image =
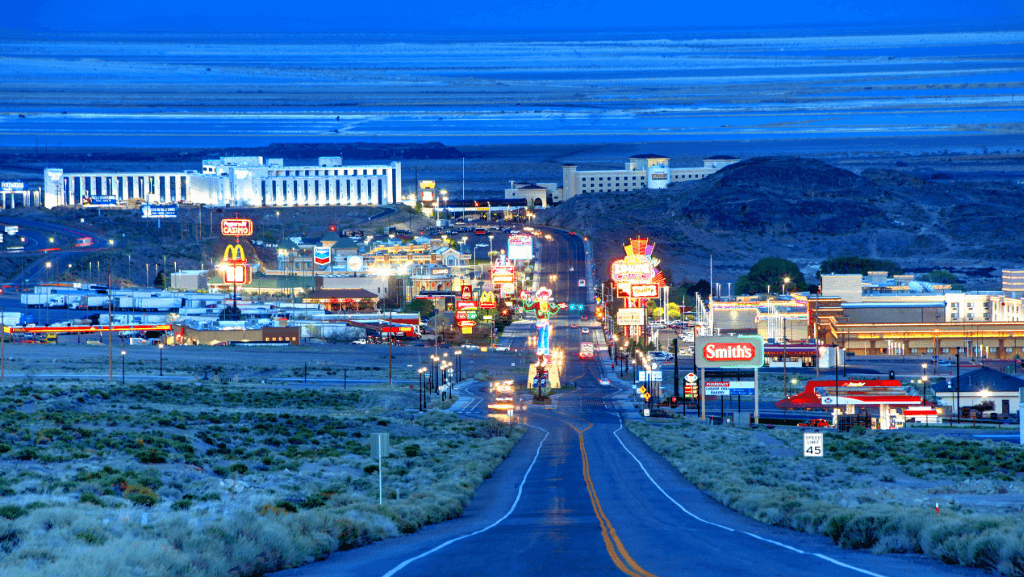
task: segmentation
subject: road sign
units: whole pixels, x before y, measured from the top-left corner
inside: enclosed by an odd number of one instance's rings
[[[643,396],[645,401],[649,401],[651,398],[651,394],[649,393],[645,393]]]
[[[638,380],[642,382],[662,381],[662,371],[638,371]]]
[[[647,391],[646,387],[642,386],[640,386],[637,390],[637,392],[639,395],[643,395],[647,393]]]
[[[820,457],[824,456],[823,433],[804,433],[804,451],[803,453],[805,457]]]
[[[709,381],[705,383],[705,394],[712,396],[728,396],[730,393],[730,383],[727,381]]]
[[[643,416],[645,417],[649,417],[650,415],[650,409],[645,407],[643,410]]]
[[[697,380],[697,375],[691,372],[692,373],[687,373],[684,377],[684,381],[688,383],[695,383]]]

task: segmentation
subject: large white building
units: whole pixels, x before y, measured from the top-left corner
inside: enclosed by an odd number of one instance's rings
[[[202,171],[115,173],[65,173],[62,169],[48,168],[44,170],[44,204],[47,208],[88,204],[120,204],[135,198],[147,203],[183,203],[219,206],[282,206],[388,205],[400,202],[402,176],[400,162],[345,166],[341,157],[320,157],[317,166],[285,166],[282,159],[266,159],[258,157],[228,157],[203,161]]]
[[[609,192],[627,192],[645,189],[664,189],[671,183],[704,178],[725,166],[738,162],[739,159],[729,156],[715,156],[705,159],[702,167],[670,168],[668,157],[654,154],[644,154],[630,157],[622,170],[594,170],[580,171],[575,163],[563,165],[563,183],[562,200],[568,200],[579,194]]]

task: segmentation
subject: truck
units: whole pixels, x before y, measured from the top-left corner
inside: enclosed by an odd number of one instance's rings
[[[579,352],[579,359],[584,360],[592,359],[594,356],[594,346],[592,342],[581,342]]]
[[[494,411],[507,412],[515,409],[515,389],[513,380],[499,381],[493,382],[490,386],[490,393],[492,396],[492,400],[488,405],[488,409]]]

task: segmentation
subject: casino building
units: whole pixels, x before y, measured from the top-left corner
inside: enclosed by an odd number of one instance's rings
[[[43,202],[46,208],[61,206],[126,204],[133,200],[142,203],[184,203],[226,207],[260,207],[378,205],[397,204],[401,199],[401,162],[344,166],[341,157],[320,157],[316,166],[285,166],[282,159],[267,159],[257,157],[225,157],[215,160],[203,160],[202,171],[109,173],[66,173],[60,168],[44,168]]]
[[[563,164],[563,181],[562,200],[568,200],[580,194],[608,192],[628,192],[643,189],[664,189],[670,183],[701,179],[728,165],[736,163],[740,160],[731,156],[720,155],[704,159],[702,167],[670,168],[668,156],[654,154],[643,154],[630,157],[622,170],[578,170],[578,164]]]

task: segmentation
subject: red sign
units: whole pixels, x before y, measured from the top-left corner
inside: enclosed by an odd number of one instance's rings
[[[461,288],[461,296],[462,300],[467,301],[471,301],[473,296],[472,291],[472,287],[469,285],[463,285]]]
[[[247,285],[251,283],[252,279],[251,267],[243,263],[230,263],[223,266],[223,270],[225,283],[241,285]]]
[[[629,296],[632,298],[656,298],[659,296],[658,286],[651,284],[638,284],[629,286]]]
[[[230,219],[222,219],[221,224],[221,233],[225,236],[233,236],[237,237],[244,236],[251,236],[253,233],[253,222],[248,219],[242,219],[232,218]]]
[[[395,333],[410,332],[412,329],[412,327],[382,327],[381,332],[384,333]]]
[[[474,309],[478,308],[477,306],[477,302],[472,300],[461,300],[456,302],[456,310],[459,311]]]
[[[463,321],[458,321],[458,326],[463,327],[471,327],[469,328],[476,326],[476,321],[468,320],[461,320]]]
[[[707,344],[703,347],[703,357],[710,361],[753,361],[756,357],[756,349],[753,344],[745,343],[716,343],[712,342]]]

